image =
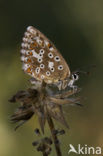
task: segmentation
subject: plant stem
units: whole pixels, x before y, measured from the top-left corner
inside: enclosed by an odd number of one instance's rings
[[[54,143],[57,155],[58,156],[62,156],[61,150],[60,149],[60,145],[58,141],[58,139],[55,133],[54,134],[55,129],[53,121],[49,114],[48,115],[47,119],[49,127],[51,131],[52,136]]]
[[[44,152],[43,153],[43,156],[47,156],[49,155]]]

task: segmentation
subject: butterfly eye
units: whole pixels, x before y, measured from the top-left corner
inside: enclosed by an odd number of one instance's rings
[[[76,74],[74,74],[72,75],[73,79],[77,81],[79,78],[80,77]]]

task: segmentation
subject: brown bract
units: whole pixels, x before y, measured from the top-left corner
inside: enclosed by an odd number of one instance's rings
[[[57,93],[54,93],[53,90],[47,84],[43,82],[40,87],[34,88],[30,88],[25,91],[18,91],[9,101],[14,103],[15,102],[20,102],[20,106],[16,111],[11,117],[11,121],[15,123],[15,122],[19,122],[19,123],[15,129],[16,129],[21,126],[21,125],[27,121],[35,114],[38,116],[39,121],[42,132],[44,133],[44,127],[47,120],[48,122],[49,117],[52,118],[53,118],[58,121],[62,124],[68,128],[69,128],[68,124],[65,119],[64,117],[63,110],[63,105],[67,104],[70,105],[80,105],[81,107],[80,101],[80,97],[78,97],[72,98],[72,96],[80,91],[79,89],[74,90],[70,89],[66,91],[65,89],[63,92],[54,91]]]

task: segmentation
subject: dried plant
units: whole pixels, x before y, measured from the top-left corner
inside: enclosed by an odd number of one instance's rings
[[[38,146],[37,150],[42,152],[44,156],[50,155],[51,149],[50,145],[53,144],[49,142],[49,145],[47,142],[51,140],[52,143],[52,140],[53,140],[55,147],[57,155],[57,156],[61,156],[62,155],[61,153],[60,146],[58,138],[58,134],[59,134],[64,131],[58,131],[56,130],[53,122],[53,118],[58,121],[66,127],[69,128],[69,126],[64,116],[62,106],[66,104],[71,105],[77,105],[81,106],[80,101],[80,97],[72,97],[80,91],[80,89],[73,90],[73,89],[66,90],[62,91],[54,90],[56,89],[52,87],[43,82],[41,85],[33,87],[30,88],[25,91],[20,91],[15,94],[9,101],[12,102],[20,102],[21,105],[20,106],[17,110],[11,117],[11,121],[15,123],[18,122],[20,123],[16,126],[15,130],[27,121],[35,114],[39,117],[38,118],[42,133],[44,134],[44,127],[47,120],[52,136],[50,137],[52,138],[40,139],[42,140],[36,143],[36,141],[33,145],[38,145]],[[39,134],[39,129],[38,132]]]

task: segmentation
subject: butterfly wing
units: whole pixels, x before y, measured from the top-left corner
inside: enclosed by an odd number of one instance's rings
[[[38,30],[35,28],[31,26],[29,26],[26,31],[24,35],[22,44],[21,45],[22,49],[21,50],[21,60],[23,63],[23,68],[24,72],[30,75],[34,78],[40,81],[44,80],[47,83],[54,83],[59,81],[57,80],[63,80],[68,77],[70,76],[70,71],[68,66],[66,62],[62,56],[50,40],[46,37]]]

